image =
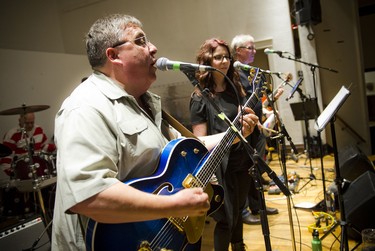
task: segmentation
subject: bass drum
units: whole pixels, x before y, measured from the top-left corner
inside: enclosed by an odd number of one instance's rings
[[[35,210],[33,206],[34,204],[33,200],[34,200],[32,193],[26,192],[21,192],[15,187],[7,186],[1,188],[0,202],[1,204],[1,214],[6,217],[11,216],[17,216],[26,215],[31,213]]]
[[[42,158],[38,155],[34,155],[32,158],[32,164],[29,157],[30,156],[25,156],[18,159],[16,161],[13,168],[15,174],[15,178],[21,180],[35,179],[34,178],[33,174],[33,170],[34,170],[36,178],[48,179],[51,175],[51,169],[48,162]]]

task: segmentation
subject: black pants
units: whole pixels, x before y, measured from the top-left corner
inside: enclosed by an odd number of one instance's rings
[[[248,196],[250,175],[249,176],[248,170],[240,170],[232,172],[229,171],[226,175],[225,180],[227,189],[225,189],[225,203],[231,203],[232,208],[232,212],[228,212],[228,205],[222,206],[214,215],[216,222],[214,233],[214,243],[215,251],[227,251],[230,243],[234,243],[243,242],[243,234],[242,211],[245,205]],[[231,224],[234,227],[230,228]]]

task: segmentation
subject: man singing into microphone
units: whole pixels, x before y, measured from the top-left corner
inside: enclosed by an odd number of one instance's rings
[[[157,49],[155,45],[148,40],[140,21],[134,17],[120,14],[114,14],[97,20],[90,28],[85,40],[87,54],[93,73],[74,90],[64,102],[56,115],[55,126],[55,139],[57,146],[57,185],[52,238],[52,251],[65,250],[183,250],[187,241],[172,224],[172,220],[165,223],[167,231],[160,220],[160,229],[157,224],[152,228],[140,223],[152,220],[182,218],[188,216],[204,216],[210,207],[208,196],[201,187],[181,189],[167,196],[155,191],[150,192],[132,185],[126,181],[143,178],[147,184],[151,183],[151,176],[156,172],[162,150],[168,144],[169,139],[181,136],[178,131],[163,122],[160,97],[148,91],[156,79],[156,70],[155,66]],[[251,135],[258,118],[248,109],[243,121],[243,131],[245,136]],[[209,151],[223,138],[224,134],[216,134],[209,137],[202,137]],[[117,227],[122,227],[126,223],[135,227],[127,231],[119,231]],[[177,168],[176,163],[167,169]],[[190,245],[197,250],[199,245]]]
[[[231,47],[234,58],[236,60],[243,64],[248,65],[252,64],[254,62],[256,51],[254,39],[251,35],[243,35],[238,35],[233,38],[231,43]],[[251,214],[247,209],[247,207],[244,208],[242,217],[245,224],[260,224],[259,212],[260,208],[259,195],[254,183],[253,182],[249,190],[248,203],[249,209],[251,210]],[[252,94],[256,87],[250,85],[249,78],[250,74],[249,70],[240,69],[239,71],[241,82],[246,90],[248,97]],[[258,124],[258,128],[253,132],[259,135],[257,144],[256,149],[258,153],[262,158],[265,154],[266,141],[266,137],[260,132],[259,128],[260,126]],[[256,115],[260,118],[262,118],[262,103],[259,102],[254,109]],[[278,209],[269,207],[266,208],[267,214],[278,214]],[[283,90],[282,89],[275,95],[275,99],[282,94]]]

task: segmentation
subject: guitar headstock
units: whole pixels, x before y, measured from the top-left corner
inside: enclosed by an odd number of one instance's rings
[[[291,81],[293,79],[293,75],[289,72],[285,73],[282,73],[283,78],[282,79],[287,82]]]
[[[256,96],[261,97],[261,94],[263,91],[264,86],[263,83],[265,80],[265,76],[263,75],[263,71],[259,68],[253,68],[250,71],[250,75],[249,77],[251,77],[252,81],[251,80],[252,86],[256,87],[254,92],[258,95]]]

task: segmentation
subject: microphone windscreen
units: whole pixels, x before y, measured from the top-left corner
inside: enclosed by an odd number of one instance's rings
[[[163,71],[163,70],[167,70],[167,63],[168,59],[164,57],[160,57],[162,58],[157,59],[156,64],[156,68]]]

